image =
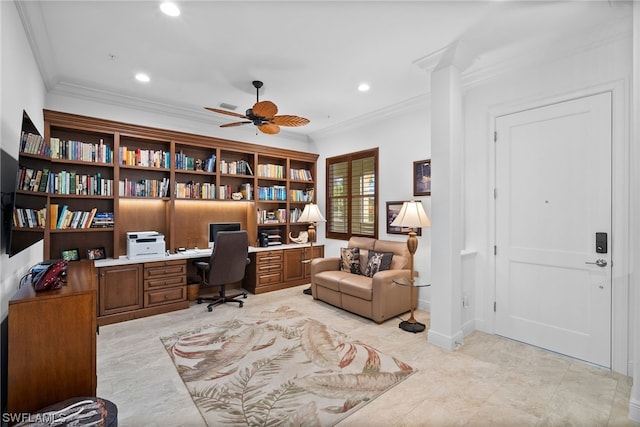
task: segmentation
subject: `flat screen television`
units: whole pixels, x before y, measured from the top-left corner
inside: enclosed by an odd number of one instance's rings
[[[217,233],[221,231],[241,231],[241,224],[236,222],[228,222],[226,223],[210,223],[208,229],[209,227],[208,247],[210,248],[214,247]]]

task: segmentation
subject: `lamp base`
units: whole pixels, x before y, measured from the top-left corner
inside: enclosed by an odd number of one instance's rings
[[[400,328],[408,332],[416,333],[423,332],[426,328],[425,324],[424,324],[417,322],[402,321],[399,325],[399,329]]]

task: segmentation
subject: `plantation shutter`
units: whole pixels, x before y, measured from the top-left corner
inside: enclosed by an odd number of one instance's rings
[[[377,237],[377,158],[378,150],[374,149],[345,155],[327,159],[327,237],[347,240],[352,236]]]

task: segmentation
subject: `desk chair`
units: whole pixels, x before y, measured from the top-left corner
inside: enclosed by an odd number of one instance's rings
[[[239,303],[239,307],[243,307],[243,302],[237,299],[241,295],[247,299],[247,292],[243,290],[242,294],[231,297],[226,296],[226,285],[240,281],[244,278],[246,266],[250,263],[248,256],[248,236],[246,231],[222,231],[217,233],[214,247],[209,262],[197,261],[193,263],[199,271],[201,278],[200,288],[205,288],[215,286],[220,286],[220,292],[218,298],[205,298],[199,297],[196,303],[201,304],[204,300],[212,302],[206,307],[210,313],[214,306],[230,302]]]

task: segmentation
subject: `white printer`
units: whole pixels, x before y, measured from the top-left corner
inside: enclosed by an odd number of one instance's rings
[[[155,231],[141,231],[137,232],[127,232],[127,258],[132,259],[154,257],[163,256],[165,253],[165,244],[164,235]]]

